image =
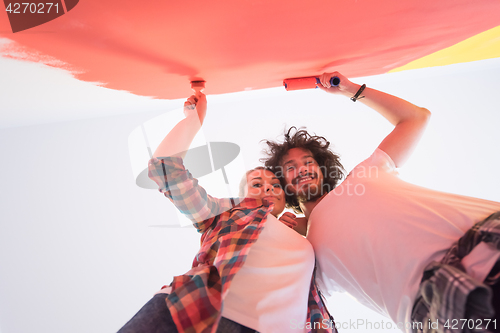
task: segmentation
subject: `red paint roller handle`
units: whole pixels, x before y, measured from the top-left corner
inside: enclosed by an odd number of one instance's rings
[[[312,89],[317,88],[320,83],[320,79],[317,77],[302,77],[300,78],[296,78],[286,79],[282,82],[284,86],[287,91],[295,90],[308,89]],[[330,80],[331,86],[338,86],[340,83],[340,79],[334,76]]]

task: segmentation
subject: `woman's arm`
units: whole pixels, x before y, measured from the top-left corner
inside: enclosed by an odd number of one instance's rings
[[[184,111],[186,118],[179,122],[166,136],[159,145],[152,156],[157,158],[160,157],[177,156],[183,158],[197,133],[200,130],[206,115],[207,105],[206,96],[200,92],[199,93],[188,98],[188,99],[184,104]]]
[[[379,113],[396,127],[393,130],[380,144],[379,148],[388,154],[394,162],[397,167],[401,167],[409,157],[421,137],[430,118],[431,113],[427,109],[419,107],[403,99],[366,87],[362,93],[363,98],[359,99],[360,102],[370,107]],[[338,72],[326,73],[319,77],[323,85],[320,88],[330,93],[336,93],[341,94],[350,98],[355,95],[361,86],[350,81]],[[332,76],[339,76],[340,82],[338,87],[331,87],[329,81]]]
[[[163,193],[176,207],[179,211],[192,221],[198,232],[203,233],[215,222],[215,217],[226,211],[230,210],[235,204],[229,199],[221,199],[215,198],[207,194],[203,187],[199,185],[197,179],[193,178],[189,172],[184,168],[181,157],[166,157],[164,158],[152,158],[149,162],[149,171],[148,176],[159,185],[159,191]]]
[[[159,185],[159,191],[172,201],[179,211],[191,220],[198,231],[202,233],[212,225],[215,217],[225,211],[229,210],[232,206],[230,199],[219,199],[211,197],[198,183],[184,167],[182,160],[195,136],[201,127],[206,114],[207,103],[205,95],[200,93],[189,98],[184,105],[184,111],[187,117],[179,122],[167,135],[159,145],[149,163],[149,169],[148,176]]]

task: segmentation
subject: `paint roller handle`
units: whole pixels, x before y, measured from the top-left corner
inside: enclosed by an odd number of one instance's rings
[[[338,86],[340,83],[340,78],[336,76],[332,76],[334,77],[330,78],[330,85],[333,86]],[[320,82],[317,83],[320,84]],[[319,79],[318,80],[319,82]]]
[[[322,90],[328,93],[334,94],[338,94],[346,96],[350,98],[357,92],[360,86],[352,82],[345,76],[338,72],[333,72],[329,73],[324,73],[319,76],[320,82],[317,86]],[[331,81],[336,85],[333,85]]]
[[[331,74],[325,73],[319,77],[316,78],[318,87],[319,86],[323,86],[321,82],[321,81],[325,82],[326,80],[330,85],[330,87],[337,87],[340,85],[341,81],[340,77],[336,75],[333,75],[334,73],[329,73]],[[331,75],[333,76],[330,77],[329,79],[328,76]]]
[[[202,80],[198,80],[194,81],[191,81],[191,88],[195,94],[189,97],[184,104],[184,114],[187,116],[192,113],[192,110],[196,110],[198,114],[199,119],[202,125],[206,114],[207,106],[207,102],[205,94],[201,92],[204,90],[206,81]]]

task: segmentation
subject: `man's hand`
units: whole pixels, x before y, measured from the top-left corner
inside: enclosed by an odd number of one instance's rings
[[[318,85],[319,88],[329,93],[336,94],[342,94],[346,95],[351,96],[359,89],[359,85],[354,84],[348,79],[344,76],[338,72],[334,72],[332,73],[324,73],[319,77],[321,84]],[[337,77],[341,80],[338,86],[331,86],[330,81],[331,77]]]
[[[292,213],[290,212],[285,212],[280,218],[279,220],[286,225],[291,228],[295,230],[295,231],[305,237],[307,233],[308,221],[306,217],[298,217]]]
[[[278,219],[287,226],[293,229],[295,227],[298,225],[297,219],[296,215],[290,212],[286,212]]]

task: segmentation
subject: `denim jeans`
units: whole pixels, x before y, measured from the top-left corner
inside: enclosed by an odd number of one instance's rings
[[[165,299],[168,295],[163,293],[161,294],[157,294],[140,309],[117,333],[178,333],[176,326],[166,305]],[[247,327],[230,320],[222,317],[219,323],[216,333],[257,333],[256,331]]]
[[[117,333],[178,333],[176,326],[166,305],[165,299],[168,294],[156,294],[153,298],[144,305]]]

